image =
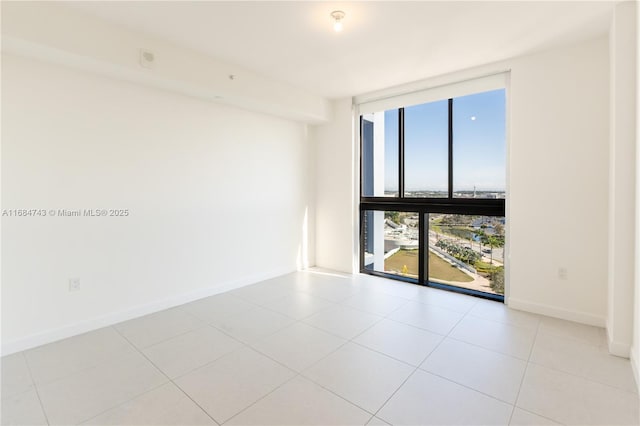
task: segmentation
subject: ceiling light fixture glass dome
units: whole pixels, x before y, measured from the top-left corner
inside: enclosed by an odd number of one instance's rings
[[[337,10],[332,12],[331,13],[330,15],[334,22],[333,27],[335,32],[341,32],[343,28],[342,20],[344,19],[345,15],[344,11]]]

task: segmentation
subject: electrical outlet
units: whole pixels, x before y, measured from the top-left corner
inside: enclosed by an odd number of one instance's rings
[[[562,280],[567,280],[568,278],[568,272],[566,268],[564,267],[560,267],[558,270],[558,278]]]
[[[70,278],[69,281],[69,292],[79,291],[80,289],[80,279],[78,278]]]

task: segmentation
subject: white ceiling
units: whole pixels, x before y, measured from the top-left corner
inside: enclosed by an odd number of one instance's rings
[[[279,2],[213,1],[127,2],[74,2],[66,5],[123,26],[185,46],[224,61],[242,66],[270,78],[288,83],[327,98],[352,96],[561,45],[605,35],[608,29],[614,1],[524,2],[460,2],[450,1],[322,2],[300,1]],[[334,33],[328,14],[334,9],[345,10],[344,32]]]

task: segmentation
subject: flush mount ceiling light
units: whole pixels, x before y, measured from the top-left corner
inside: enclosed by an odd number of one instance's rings
[[[334,31],[339,32],[341,32],[343,28],[342,20],[344,19],[345,15],[344,11],[337,10],[332,12],[331,13],[330,15],[334,22],[333,25]]]

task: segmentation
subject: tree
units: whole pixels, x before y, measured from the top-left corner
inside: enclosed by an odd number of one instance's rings
[[[490,249],[490,264],[493,264],[493,248],[501,246],[500,245],[500,240],[496,237],[494,235],[490,235],[486,237],[486,244],[489,245]]]
[[[482,253],[482,245],[486,238],[487,237],[485,231],[482,229],[475,231],[475,233],[478,238],[479,245],[480,249],[480,253]]]
[[[504,267],[496,267],[490,274],[490,286],[496,293],[500,294],[504,294]]]
[[[400,221],[400,213],[396,211],[385,211],[385,218],[388,219],[397,224],[400,224],[399,219]]]

